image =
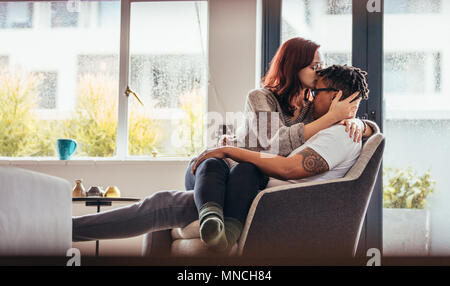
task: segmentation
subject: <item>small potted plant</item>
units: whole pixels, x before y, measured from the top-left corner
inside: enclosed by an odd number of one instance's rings
[[[422,175],[418,175],[411,166],[406,169],[402,169],[384,168],[383,174],[383,254],[387,256],[406,256],[410,255],[421,256],[429,254],[430,244],[430,215],[429,211],[426,207],[426,200],[428,196],[434,192],[435,182],[432,178],[429,170]]]

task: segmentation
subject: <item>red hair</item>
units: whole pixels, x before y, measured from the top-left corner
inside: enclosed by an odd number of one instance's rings
[[[312,41],[304,39],[300,37],[296,37],[289,40],[282,44],[271,61],[269,69],[263,78],[262,81],[263,86],[273,92],[277,98],[284,113],[285,113],[293,117],[294,109],[290,104],[292,98],[298,94],[303,87],[298,77],[299,71],[312,63],[316,51],[320,46]]]

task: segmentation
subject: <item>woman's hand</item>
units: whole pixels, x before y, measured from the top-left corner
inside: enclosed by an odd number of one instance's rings
[[[194,174],[196,169],[200,163],[209,158],[213,158],[222,159],[226,158],[226,154],[225,151],[227,147],[219,147],[217,148],[204,150],[195,160],[193,165],[191,169],[191,173]]]
[[[349,134],[350,138],[354,137],[353,138],[353,141],[358,143],[361,141],[363,134],[362,130],[364,129],[364,124],[361,120],[353,118],[354,119],[347,119],[343,120],[338,124],[341,125],[345,125],[346,127],[345,131],[350,133]]]
[[[217,143],[217,147],[228,146],[234,146],[235,140],[236,140],[235,136],[232,135],[228,135],[227,134],[220,136],[220,137]]]
[[[359,91],[354,93],[347,98],[341,101],[339,100],[342,96],[342,91],[339,91],[337,95],[333,100],[330,107],[328,112],[332,114],[336,120],[336,122],[346,119],[354,118],[358,109],[361,98],[353,102],[350,102],[354,99],[359,95]]]

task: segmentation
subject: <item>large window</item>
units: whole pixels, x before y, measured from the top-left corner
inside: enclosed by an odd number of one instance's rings
[[[99,2],[82,2],[80,12],[68,12],[65,2],[41,2],[8,2],[8,9],[12,7],[16,8],[24,6],[32,7],[38,24],[31,29],[23,30],[19,33],[12,33],[7,30],[0,30],[1,45],[0,54],[7,54],[9,58],[7,67],[0,75],[1,114],[0,119],[0,156],[11,157],[56,157],[56,138],[74,138],[79,144],[74,157],[114,157],[116,144],[118,97],[118,64],[120,41],[120,26],[111,27],[107,30],[83,29],[76,27],[76,19],[91,17],[90,9]],[[55,29],[69,26],[70,30]]]
[[[390,254],[406,254],[408,250],[418,255],[448,254],[448,243],[450,236],[448,230],[448,203],[450,199],[450,179],[447,166],[450,152],[450,88],[448,81],[450,70],[450,52],[448,28],[450,24],[450,1],[413,0],[385,0],[384,36],[383,91],[384,110],[383,127],[387,138],[384,160],[384,195],[385,217],[384,224],[385,232],[404,232],[408,238],[407,242],[386,240],[388,246],[395,242],[402,246],[389,247]],[[424,208],[430,211],[428,217],[412,216],[406,221],[406,211],[420,213],[417,209]],[[392,207],[397,209],[397,213],[403,215],[389,216]],[[404,226],[398,227],[398,221],[404,220]],[[421,224],[421,228],[419,233],[415,227]],[[401,235],[397,234],[393,238],[401,239]]]
[[[312,40],[321,45],[320,50],[321,54],[326,65],[339,64],[351,64],[352,56],[352,17],[351,12],[352,6],[351,1],[337,0],[319,0],[315,1],[301,0],[283,0],[282,5],[282,27],[281,40],[283,42],[293,37],[301,37]]]
[[[129,14],[123,18],[121,1],[81,1],[77,10],[67,6],[67,1],[45,1],[15,2],[0,2],[0,29],[1,44],[0,49],[0,99],[2,103],[0,109],[0,157],[56,157],[56,138],[74,138],[79,144],[73,158],[106,157],[125,159],[129,156],[188,156],[203,149],[203,117],[205,110],[207,79],[206,32],[206,1],[131,2]],[[142,100],[143,106],[132,95],[127,99],[128,111],[127,124],[119,124],[120,114],[119,97],[126,97],[119,89],[120,78],[129,75],[128,85]],[[127,72],[120,71],[120,53],[126,54],[127,49],[121,50],[121,25],[127,26],[129,20],[130,50]],[[22,29],[20,33],[11,33],[11,29]],[[128,147],[116,143],[128,141]],[[127,132],[120,131],[120,126],[126,126]]]
[[[203,149],[203,127],[205,108],[207,84],[206,39],[206,2],[167,2],[132,3],[131,8],[130,49],[130,85],[144,102],[144,107],[135,100],[131,101],[129,107],[129,155],[148,155],[157,154],[181,156],[195,154]],[[150,137],[144,142],[135,142],[143,133]]]

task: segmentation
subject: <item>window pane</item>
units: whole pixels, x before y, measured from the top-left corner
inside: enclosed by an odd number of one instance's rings
[[[385,1],[384,6],[385,13],[390,14],[409,14],[407,13],[413,14],[436,13],[440,13],[441,9],[441,0],[402,0],[398,1]]]
[[[79,13],[70,11],[69,10],[67,6],[70,3],[64,2],[55,2],[51,3],[51,23],[52,27],[56,28],[59,27],[76,27],[78,22]]]
[[[0,56],[0,70],[7,68],[9,61],[9,57],[7,56]]]
[[[203,119],[206,106],[207,74],[207,56],[205,51],[207,24],[206,20],[207,10],[206,2],[187,1],[177,2],[153,2],[139,3],[133,2],[131,7],[130,50],[130,86],[144,102],[144,106],[140,105],[134,97],[130,97],[129,106],[129,155],[172,155],[183,156],[193,154],[203,149]]]
[[[103,28],[114,27],[120,25],[120,1],[108,1],[106,2],[101,2],[99,3],[98,12],[99,17],[98,20],[99,26]]]
[[[114,26],[110,26],[106,29],[88,29],[77,26],[77,19],[82,19],[87,26],[96,26],[99,20],[96,12],[100,2],[88,1],[81,1],[80,12],[68,12],[65,2],[7,2],[0,3],[0,19],[6,19],[10,19],[10,11],[20,10],[25,6],[30,8],[37,20],[31,29],[21,29],[20,25],[3,25],[0,34],[2,41],[0,48],[0,82],[0,156],[15,157],[41,156],[46,157],[57,157],[56,146],[56,138],[72,138],[78,141],[78,147],[73,157],[94,157],[113,156],[115,152],[117,125],[118,89],[118,67],[120,32],[119,22]],[[26,16],[15,13],[14,23],[25,23]],[[63,30],[58,27],[72,27]],[[115,12],[120,15],[120,9]]]
[[[450,152],[450,85],[441,79],[449,78],[450,64],[450,37],[448,30],[450,15],[450,1],[437,1],[385,0],[386,14],[384,18],[383,108],[384,112],[383,121],[384,132],[387,139],[383,164],[384,170],[384,213],[383,230],[385,255],[406,255],[408,250],[412,254],[420,255],[435,254],[448,254],[448,243],[450,236],[448,229],[449,218],[448,205],[450,198],[450,178],[447,165]],[[429,226],[423,221],[418,226],[418,219],[411,216],[400,217],[401,213],[392,217],[392,208],[423,208],[430,209],[431,213]],[[400,241],[399,233],[403,233],[408,237],[407,241]],[[395,225],[403,220],[403,224]]]
[[[30,3],[20,2],[22,3],[9,3],[5,2],[0,4],[0,28],[31,28],[33,19],[33,5]]]
[[[282,42],[294,37],[301,37],[312,40],[321,45],[320,50],[322,58],[326,65],[339,64],[351,64],[352,58],[351,54],[352,48],[352,14],[351,16],[352,7],[351,0],[317,0],[313,1],[305,0],[283,0],[282,5],[282,32],[281,34]]]

